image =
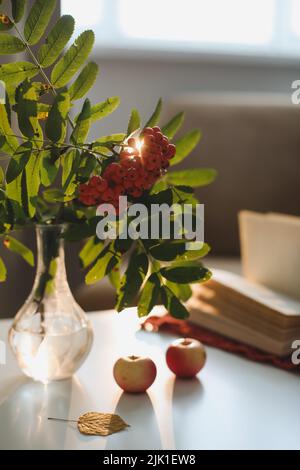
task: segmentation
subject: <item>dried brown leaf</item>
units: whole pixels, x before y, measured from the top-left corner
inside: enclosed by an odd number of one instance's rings
[[[129,425],[123,421],[121,417],[115,414],[102,413],[94,412],[89,412],[80,416],[77,423],[78,429],[82,434],[89,435],[97,435],[106,436],[123,430],[127,427],[129,427]]]

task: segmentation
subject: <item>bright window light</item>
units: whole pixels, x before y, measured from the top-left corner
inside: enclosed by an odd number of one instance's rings
[[[102,19],[103,11],[103,3],[107,0],[61,0],[61,6],[62,14],[67,14],[71,15],[75,18],[76,22],[76,29],[81,30],[97,26]]]
[[[233,0],[186,0],[182,1],[166,0],[152,0],[144,10],[141,0],[120,0],[120,23],[125,35],[131,37],[150,39],[157,39],[165,41],[186,41],[239,44],[265,44],[271,42],[273,31],[275,4],[275,0],[253,0],[249,1]]]
[[[300,37],[300,1],[298,0],[292,0],[291,9],[291,28],[293,33],[299,37]]]
[[[62,13],[74,15],[76,22],[76,34],[88,28],[94,28],[99,49],[130,51],[130,50],[177,51],[182,54],[189,51],[198,52],[215,52],[219,54],[243,54],[268,55],[277,57],[300,56],[300,0],[135,0],[61,0]]]

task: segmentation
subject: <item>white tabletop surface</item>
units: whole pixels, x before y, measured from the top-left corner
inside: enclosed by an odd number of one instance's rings
[[[91,314],[95,335],[93,348],[88,358],[72,380],[57,382],[45,385],[29,380],[20,373],[9,350],[6,365],[0,365],[0,449],[178,449],[300,449],[300,377],[292,373],[279,370],[270,366],[254,363],[232,354],[212,348],[207,348],[208,358],[206,366],[196,379],[190,381],[176,380],[165,364],[165,350],[172,339],[170,335],[140,331],[135,309],[118,314],[112,311]],[[130,395],[122,393],[114,381],[112,375],[113,364],[118,357],[129,354],[149,355],[155,361],[158,369],[157,379],[145,395]],[[132,427],[110,437],[84,436],[77,431],[76,424],[50,421],[46,417],[76,418],[86,411],[117,412]],[[0,325],[0,339],[6,340],[10,320],[1,320]]]

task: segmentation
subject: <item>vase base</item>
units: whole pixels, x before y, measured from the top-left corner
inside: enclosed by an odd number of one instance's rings
[[[92,341],[92,332],[88,325],[74,332],[55,335],[47,334],[33,334],[25,331],[19,331],[12,327],[10,331],[10,343],[19,365],[24,374],[36,381],[47,383],[52,381],[63,380],[70,378],[80,366],[86,357],[90,349]]]

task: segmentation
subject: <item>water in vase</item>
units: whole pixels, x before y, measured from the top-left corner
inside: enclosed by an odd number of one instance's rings
[[[92,330],[89,322],[84,312],[74,299],[68,284],[65,270],[63,242],[59,235],[63,229],[59,226],[42,226],[37,228],[38,236],[38,262],[37,273],[32,292],[27,300],[17,315],[9,334],[10,344],[20,367],[25,374],[44,383],[54,380],[59,380],[71,377],[84,361],[90,350],[92,342]]]

